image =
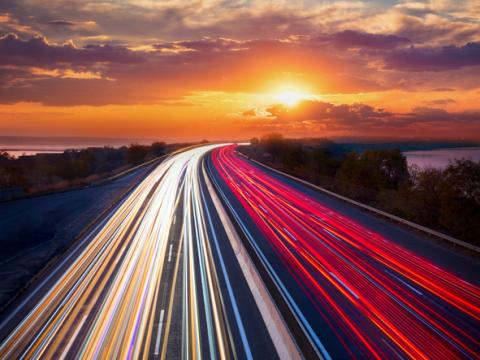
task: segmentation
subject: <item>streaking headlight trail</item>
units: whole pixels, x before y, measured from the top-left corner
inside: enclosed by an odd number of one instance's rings
[[[24,358],[33,359],[47,358],[124,359],[180,357],[188,359],[207,358],[252,357],[251,340],[247,338],[244,322],[257,330],[251,332],[259,345],[274,353],[270,340],[262,335],[267,333],[255,308],[249,307],[255,318],[245,320],[245,310],[238,309],[248,303],[237,300],[238,292],[229,285],[232,275],[225,269],[234,264],[223,259],[227,255],[218,247],[212,248],[223,234],[223,227],[214,227],[201,177],[202,163],[205,153],[220,145],[209,145],[181,152],[166,159],[137,186],[88,239],[74,249],[59,266],[3,323],[19,321],[0,345],[0,359]],[[245,285],[236,277],[239,291]],[[251,301],[243,290],[242,299]],[[182,329],[179,337],[173,329]],[[230,286],[226,292],[224,283]]]

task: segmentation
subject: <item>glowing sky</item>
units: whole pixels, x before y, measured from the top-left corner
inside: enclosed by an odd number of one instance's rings
[[[437,0],[421,2],[403,1],[194,1],[112,0],[108,1],[2,0],[0,4],[0,135],[46,135],[159,138],[169,141],[202,139],[240,139],[277,130],[289,136],[345,136],[432,137],[480,139],[480,1]]]

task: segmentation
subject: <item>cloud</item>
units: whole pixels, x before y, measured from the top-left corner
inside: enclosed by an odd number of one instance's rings
[[[407,49],[402,49],[393,51],[385,56],[385,63],[387,68],[400,70],[413,71],[439,71],[456,69],[471,66],[480,65],[480,43],[468,43],[463,46],[457,46],[453,45],[440,47],[411,47]]]
[[[49,22],[50,25],[58,27],[66,27],[80,29],[91,29],[96,27],[97,25],[95,21],[79,21],[59,20],[53,20]]]
[[[424,101],[425,104],[430,105],[436,106],[437,105],[448,105],[457,103],[454,99],[448,98],[444,98],[446,99],[437,99]]]
[[[346,30],[344,31],[335,33],[329,36],[329,40],[336,46],[343,49],[358,48],[385,49],[391,49],[411,43],[411,42],[408,38],[390,34],[376,34],[351,30]]]
[[[411,113],[401,114],[400,117],[403,120],[409,123],[434,123],[449,122],[453,125],[459,125],[464,122],[474,122],[480,124],[480,111],[449,112],[440,108],[422,107],[418,107],[413,109]]]
[[[310,91],[325,94],[349,94],[379,92],[391,89],[402,89],[406,91],[417,91],[421,85],[427,89],[442,87],[446,80],[440,75],[433,78],[424,70],[430,70],[434,65],[426,66],[426,61],[418,63],[417,57],[438,63],[435,69],[462,64],[465,71],[461,69],[447,83],[453,88],[472,88],[479,84],[472,83],[471,73],[476,69],[467,65],[476,61],[456,60],[458,56],[473,53],[468,47],[479,45],[474,43],[452,49],[416,47],[410,48],[405,46],[409,40],[392,34],[376,34],[350,30],[314,36],[293,36],[277,39],[252,39],[242,40],[224,37],[169,41],[154,41],[133,47],[125,44],[86,44],[79,46],[72,41],[59,44],[40,36],[24,38],[9,33],[0,38],[0,65],[4,71],[23,70],[15,79],[12,74],[7,83],[0,86],[7,87],[12,94],[7,97],[3,91],[0,101],[14,101],[15,96],[24,101],[46,101],[47,88],[30,91],[20,96],[20,91],[13,92],[13,87],[48,86],[49,82],[41,81],[47,75],[46,71],[62,71],[55,79],[66,81],[76,79],[100,80],[91,84],[91,92],[108,88],[111,93],[99,98],[107,104],[138,102],[141,94],[149,101],[162,100],[166,93],[169,97],[178,96],[178,100],[192,92],[213,91],[248,93],[271,92],[276,83],[307,83],[315,87]],[[67,99],[69,90],[65,85],[66,94],[62,94],[63,103],[89,105],[89,96],[78,96],[72,89],[71,99]],[[133,87],[139,96],[125,96],[124,90]],[[100,82],[115,79],[115,88]],[[407,69],[417,73],[413,76],[406,77],[403,73]],[[30,71],[31,68],[42,69],[43,73]],[[50,99],[48,103],[58,103],[57,99]],[[92,103],[98,104],[99,99],[91,99]],[[61,28],[70,25],[54,25]],[[416,53],[427,54],[422,57]]]
[[[64,20],[53,20],[49,22],[49,24],[57,26],[74,26],[75,24],[75,22]]]
[[[450,112],[440,108],[424,107],[413,108],[411,112],[401,113],[392,112],[361,103],[349,104],[335,104],[327,102],[312,100],[308,100],[300,103],[293,108],[278,104],[263,108],[246,110],[236,116],[243,122],[245,127],[258,128],[267,131],[274,129],[278,130],[282,129],[286,130],[293,129],[304,131],[340,132],[352,134],[372,134],[376,132],[385,134],[392,133],[406,134],[410,131],[428,126],[430,129],[457,126],[459,129],[463,127],[471,127],[480,130],[480,111]]]
[[[328,102],[313,100],[306,100],[301,102],[293,108],[288,107],[281,104],[275,104],[264,109],[251,109],[243,112],[243,116],[247,117],[256,116],[260,114],[267,114],[267,118],[282,122],[293,122],[334,120],[354,124],[362,122],[387,118],[394,115],[382,109],[378,109],[368,105],[360,103],[336,105]]]
[[[34,67],[30,69],[31,74],[36,75],[40,77],[54,77],[68,79],[86,79],[84,80],[93,79],[102,79],[103,77],[100,72],[80,71],[76,71],[69,69],[44,69]]]
[[[47,67],[61,63],[75,64],[80,65],[91,65],[100,62],[123,63],[137,63],[143,60],[137,54],[123,47],[106,45],[89,45],[82,48],[78,48],[71,42],[59,45],[49,43],[45,37],[35,37],[28,40],[23,40],[14,34],[8,34],[0,38],[0,64],[5,65],[19,65],[40,66]]]

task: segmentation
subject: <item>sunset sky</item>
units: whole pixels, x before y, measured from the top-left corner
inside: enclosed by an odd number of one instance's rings
[[[244,139],[277,130],[288,136],[348,137],[407,137],[471,139],[480,140],[480,1],[437,0],[422,2],[396,1],[184,1],[122,0],[100,1],[20,0],[1,0],[0,5],[0,135],[51,136],[87,136],[161,139],[166,141],[236,139]]]

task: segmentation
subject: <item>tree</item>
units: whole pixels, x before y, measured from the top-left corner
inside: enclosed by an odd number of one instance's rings
[[[261,143],[265,148],[267,152],[271,155],[273,162],[277,162],[280,158],[279,154],[282,148],[282,144],[284,140],[282,135],[278,133],[270,133],[272,134],[267,134],[262,137]]]
[[[408,169],[406,159],[399,150],[374,150],[366,151],[359,155],[354,152],[347,155],[342,162],[338,175],[339,179],[345,182],[351,182],[356,185],[376,190],[387,189],[398,189],[399,185],[409,179]]]
[[[128,148],[126,155],[126,159],[128,163],[136,165],[141,163],[143,162],[148,151],[146,146],[138,144],[131,144]]]
[[[437,227],[440,214],[440,206],[441,208],[440,196],[443,174],[441,170],[433,168],[429,168],[425,169],[416,169],[412,171],[412,183],[411,202],[413,203],[414,219],[419,222],[427,226],[433,227]]]
[[[164,155],[166,151],[166,144],[163,142],[155,142],[151,144],[149,153],[150,153],[151,156],[156,157]]]
[[[480,244],[480,162],[476,163],[469,160],[456,160],[447,167],[443,173],[443,180],[441,185],[440,198],[440,216],[439,221],[441,225],[453,234],[463,239]]]
[[[311,157],[313,162],[312,165],[315,173],[319,175],[334,176],[338,170],[340,164],[338,160],[326,149],[315,149]]]
[[[304,165],[306,160],[306,154],[301,145],[287,142],[283,142],[283,147],[279,148],[279,156],[281,156],[283,166],[290,171],[296,168],[298,168]]]

